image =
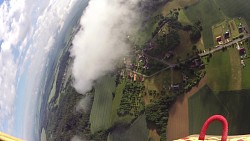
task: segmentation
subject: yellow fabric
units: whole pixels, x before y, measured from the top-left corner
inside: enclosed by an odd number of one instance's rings
[[[13,137],[4,133],[0,132],[0,141],[23,141],[23,140]]]
[[[227,141],[250,141],[250,135],[240,135],[238,136],[228,136]],[[201,141],[197,139],[200,137],[197,135],[192,135],[185,138],[176,140],[173,141]],[[205,140],[203,141],[221,141],[221,137],[219,136],[215,136],[207,135]]]

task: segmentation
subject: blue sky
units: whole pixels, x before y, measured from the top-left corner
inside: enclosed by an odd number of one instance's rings
[[[34,125],[34,121],[38,104],[36,102],[40,96],[39,94],[40,84],[44,81],[43,75],[48,57],[49,52],[52,50],[56,37],[61,30],[66,18],[70,12],[72,7],[78,0],[62,0],[58,1],[50,0],[11,0],[6,1],[0,0],[0,47],[0,85],[5,87],[0,87],[0,128],[0,132],[4,132],[23,139],[27,141],[34,141],[34,136],[33,132]]]

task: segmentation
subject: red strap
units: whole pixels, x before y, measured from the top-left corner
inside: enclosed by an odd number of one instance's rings
[[[223,116],[219,115],[215,115],[213,116],[212,116],[208,119],[207,120],[204,124],[202,128],[200,133],[199,140],[205,140],[206,131],[210,123],[216,120],[221,122],[223,127],[222,137],[221,141],[225,141],[227,140],[228,132],[228,123],[227,121]]]

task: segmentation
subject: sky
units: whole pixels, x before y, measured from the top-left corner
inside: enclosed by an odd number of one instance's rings
[[[66,20],[72,10],[72,8],[79,0],[21,0],[0,0],[0,77],[0,132],[4,132],[23,139],[30,141],[34,140],[32,132],[34,128],[34,118],[36,114],[36,103],[40,93],[39,92],[41,82],[44,81],[43,75],[45,69],[48,56],[53,47],[53,45],[56,41],[58,35],[60,34]]]

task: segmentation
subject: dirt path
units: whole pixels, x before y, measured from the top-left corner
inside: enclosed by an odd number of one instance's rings
[[[188,98],[195,94],[201,88],[206,84],[207,76],[205,76],[199,83],[197,87],[192,88],[191,91],[186,94],[179,97],[178,97],[176,102],[172,107],[170,110],[169,115],[167,130],[167,137],[168,141],[173,141],[171,140],[182,138],[189,135],[189,124],[188,105]]]

